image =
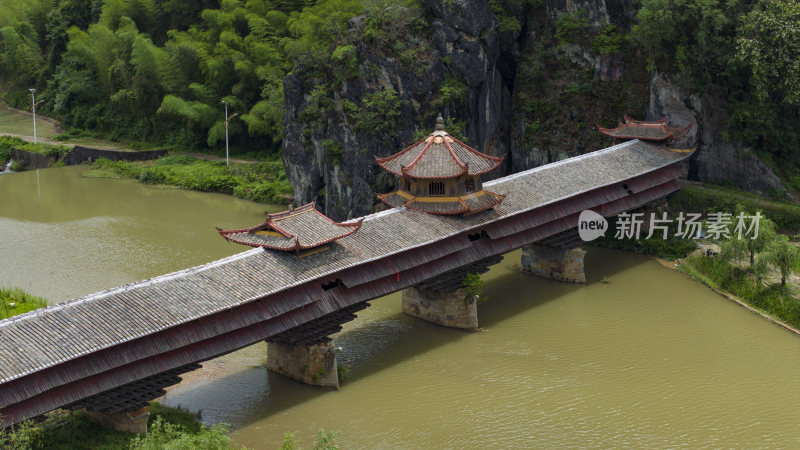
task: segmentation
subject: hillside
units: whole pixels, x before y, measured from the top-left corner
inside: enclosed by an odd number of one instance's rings
[[[224,135],[222,100],[239,116],[231,120],[231,141],[234,152],[282,153],[299,204],[316,197],[333,218],[355,216],[371,211],[375,196],[394,182],[378,170],[372,157],[390,155],[432,128],[436,113],[445,115],[447,130],[487,153],[507,156],[503,171],[517,171],[612,144],[596,132],[595,125],[613,125],[622,114],[651,118],[668,115],[673,126],[695,122],[691,135],[679,145],[699,147],[688,172],[692,179],[726,184],[777,197],[800,187],[800,6],[792,0],[719,1],[633,0],[318,0],[222,0],[163,1],[145,0],[9,0],[0,7],[0,90],[4,99],[18,108],[30,107],[29,87],[36,87],[41,112],[58,118],[65,126],[116,140],[167,143],[175,148],[202,151],[219,148]]]

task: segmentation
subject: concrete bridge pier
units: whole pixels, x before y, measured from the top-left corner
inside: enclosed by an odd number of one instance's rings
[[[148,428],[148,422],[150,414],[150,407],[146,406],[134,411],[108,412],[93,411],[88,409],[84,409],[84,413],[93,421],[104,427],[118,431],[132,433],[147,434]]]
[[[522,272],[553,279],[577,283],[587,283],[584,271],[584,257],[587,252],[580,247],[566,248],[560,248],[531,244],[523,247],[520,267]]]
[[[291,344],[273,341],[268,342],[268,348],[267,369],[306,384],[328,388],[339,389],[339,382],[337,368],[336,350],[331,340],[325,342],[310,344]]]

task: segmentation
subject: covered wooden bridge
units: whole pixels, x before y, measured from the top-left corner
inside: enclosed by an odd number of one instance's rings
[[[676,190],[681,161],[690,154],[635,140],[481,184],[503,201],[490,209],[463,215],[439,215],[401,206],[349,222],[360,225],[358,231],[327,243],[328,248],[317,252],[277,251],[259,247],[215,262],[90,295],[0,322],[0,417],[4,426],[59,408],[85,409],[98,416],[114,419],[116,413],[133,421],[146,415],[147,402],[163,394],[163,388],[178,382],[180,374],[196,369],[202,362],[267,339],[271,349],[322,344],[370,300],[416,285],[444,292],[462,271],[482,271],[500,255],[533,243],[547,243],[556,247],[574,246],[578,213],[589,208],[607,217],[642,206]],[[275,370],[283,370],[287,355],[275,358]]]

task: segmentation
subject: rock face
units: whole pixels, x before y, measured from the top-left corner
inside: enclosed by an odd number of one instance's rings
[[[371,213],[376,193],[387,192],[394,184],[394,177],[380,171],[373,157],[387,156],[399,151],[434,129],[436,114],[441,112],[451,125],[463,120],[463,130],[447,129],[452,133],[462,132],[472,146],[490,155],[504,155],[509,152],[509,121],[511,106],[511,89],[498,68],[500,50],[494,15],[485,0],[453,0],[446,2],[431,1],[425,4],[430,18],[429,35],[424,37],[427,54],[417,54],[414,61],[382,56],[364,43],[354,45],[357,64],[355,75],[330,89],[330,105],[320,113],[308,114],[314,102],[312,95],[320,84],[307,75],[302,66],[284,79],[286,112],[284,122],[285,130],[282,151],[288,177],[295,191],[295,202],[303,204],[317,197],[322,211],[330,217],[339,220]],[[363,115],[368,109],[371,95],[393,89],[399,101],[388,130],[365,129]],[[457,100],[444,102],[441,86],[447,81],[459,89]],[[358,34],[365,21],[362,16],[349,21],[351,34]],[[506,169],[504,165],[489,176],[502,176]],[[348,111],[348,105],[358,106],[359,112]]]
[[[696,154],[689,162],[689,178],[699,181],[722,184],[730,184],[745,190],[766,194],[770,192],[778,192],[784,195],[789,195],[777,176],[751,152],[739,142],[729,142],[723,139],[721,131],[724,125],[723,119],[716,111],[714,98],[708,94],[698,95],[688,95],[662,75],[655,73],[652,78],[650,103],[647,113],[647,120],[657,119],[667,115],[671,126],[683,126],[689,123],[695,124],[686,136],[674,144],[675,147],[684,148],[698,147]]]
[[[377,33],[392,36],[381,43],[367,35],[374,15],[356,17],[348,21],[352,58],[342,57],[346,49],[340,45],[326,61],[307,59],[284,79],[285,112],[282,154],[297,205],[317,198],[321,211],[336,221],[356,217],[380,208],[375,195],[393,189],[395,177],[380,170],[373,158],[394,154],[432,131],[437,113],[445,116],[447,132],[467,139],[470,145],[488,154],[506,157],[503,165],[486,178],[497,177],[602,148],[614,143],[597,132],[594,124],[612,125],[625,113],[650,119],[668,116],[673,127],[694,122],[695,126],[679,145],[699,147],[688,171],[691,178],[703,181],[729,183],[755,192],[786,191],[772,171],[740,144],[722,139],[724,119],[715,115],[714,99],[708,95],[690,95],[681,91],[665,77],[645,72],[643,56],[626,48],[604,51],[594,47],[593,38],[627,32],[635,20],[637,0],[544,0],[543,7],[514,15],[519,27],[502,26],[506,18],[495,16],[487,0],[425,0],[423,14],[393,6],[380,13],[394,17],[380,25]],[[558,34],[559,16],[572,14],[572,24],[579,27],[572,37]],[[415,17],[426,22],[421,26],[399,27],[395,23]],[[393,98],[379,96],[392,92]]]

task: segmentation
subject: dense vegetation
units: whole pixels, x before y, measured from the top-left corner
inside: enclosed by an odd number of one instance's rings
[[[221,100],[241,116],[232,120],[230,130],[234,150],[276,152],[283,135],[283,77],[292,70],[302,70],[315,86],[305,116],[333,107],[344,109],[356,128],[390,136],[398,104],[394,91],[377,92],[357,103],[348,101],[333,106],[332,87],[357,75],[357,47],[382,57],[394,58],[424,76],[429,43],[426,14],[415,0],[28,0],[6,0],[0,10],[0,94],[17,107],[28,108],[30,86],[39,89],[40,111],[61,118],[68,127],[87,130],[115,139],[166,143],[178,148],[218,148],[225,132]],[[506,44],[526,28],[539,27],[536,38],[527,42],[515,76],[515,111],[525,133],[517,143],[522,149],[595,148],[600,137],[592,129],[593,121],[609,122],[624,112],[643,113],[651,69],[668,74],[692,92],[709,92],[721,105],[707,105],[720,111],[724,138],[742,140],[796,188],[800,185],[800,80],[800,6],[795,0],[643,0],[632,28],[627,19],[612,17],[615,23],[593,23],[582,9],[562,16],[550,26],[542,0],[493,0],[488,2],[497,17],[499,34]],[[448,79],[435,95],[434,109],[457,108],[465,87],[460,80]],[[599,74],[594,66],[580,63],[586,50],[612,72]],[[364,12],[367,18],[349,34],[346,20]],[[330,152],[336,157],[336,142],[329,142]],[[458,131],[458,123],[447,125]]]
[[[20,108],[30,107],[29,87],[39,89],[40,111],[58,117],[69,127],[90,130],[114,139],[134,141],[159,141],[181,148],[215,147],[224,136],[222,100],[242,118],[232,120],[230,130],[235,149],[276,149],[281,140],[283,112],[282,80],[300,54],[324,47],[332,34],[342,31],[344,21],[364,8],[357,0],[327,0],[314,5],[308,0],[267,1],[263,0],[205,0],[156,2],[151,0],[11,0],[0,5],[0,85],[8,102]]]
[[[645,0],[638,14],[639,24],[633,28],[632,37],[644,47],[651,68],[673,74],[680,84],[693,91],[710,93],[719,103],[705,106],[721,112],[720,121],[728,139],[740,139],[749,146],[782,177],[796,188],[800,188],[800,53],[800,4],[795,0],[721,0],[707,1],[667,0]]]

